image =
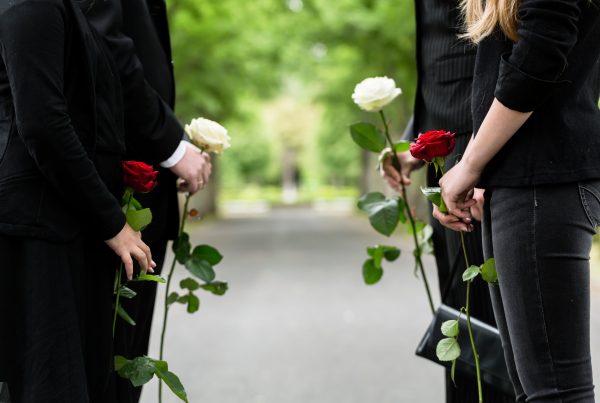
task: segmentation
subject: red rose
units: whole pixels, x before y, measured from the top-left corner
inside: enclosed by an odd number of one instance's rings
[[[415,143],[411,144],[410,151],[413,157],[429,162],[438,157],[443,158],[453,151],[455,144],[455,134],[453,133],[442,130],[434,130],[422,134],[417,138]]]
[[[129,188],[130,188],[139,193],[149,193],[156,185],[156,179],[159,171],[154,171],[152,166],[138,161],[122,161],[122,167],[124,175],[124,185]]]

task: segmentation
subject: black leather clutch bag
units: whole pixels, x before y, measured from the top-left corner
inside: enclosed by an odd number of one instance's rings
[[[514,390],[508,375],[499,333],[496,328],[472,317],[471,322],[475,343],[480,359],[480,368],[482,379],[484,384],[514,397]],[[450,307],[442,304],[436,312],[432,321],[417,348],[416,355],[423,357],[444,366],[450,368],[451,362],[440,362],[436,355],[436,347],[440,339],[445,338],[441,332],[441,324],[448,320],[454,320],[458,318],[460,312]],[[458,340],[461,350],[461,354],[457,361],[456,372],[476,378],[476,369],[468,333],[466,317],[462,314],[459,321],[459,333]]]

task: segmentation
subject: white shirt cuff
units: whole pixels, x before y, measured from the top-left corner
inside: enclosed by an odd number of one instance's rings
[[[166,160],[160,163],[160,166],[164,168],[168,168],[172,167],[178,163],[182,160],[185,154],[188,142],[182,140],[172,155]]]

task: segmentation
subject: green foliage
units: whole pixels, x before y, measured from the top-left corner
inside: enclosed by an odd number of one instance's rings
[[[300,157],[302,173],[324,183],[338,185],[355,184],[361,173],[360,152],[340,130],[357,117],[357,109],[349,98],[356,83],[369,76],[384,75],[395,78],[404,93],[396,107],[388,111],[393,133],[401,132],[412,107],[416,73],[414,63],[415,30],[412,0],[336,0],[304,0],[297,8],[282,0],[256,0],[252,2],[241,2],[237,0],[169,0],[168,5],[171,26],[173,55],[177,85],[177,112],[182,121],[187,122],[193,117],[203,116],[226,123],[227,127],[236,128],[232,133],[234,147],[223,158],[224,183],[234,185],[271,183],[278,180],[278,145],[266,136],[258,115],[271,100],[284,96],[291,96],[300,103],[320,110],[317,127],[309,127],[294,136],[305,145],[299,153],[314,152],[317,162]],[[273,127],[275,136],[282,135],[279,127]],[[305,147],[315,137],[315,148]],[[290,144],[287,139],[280,144]]]
[[[438,342],[436,349],[436,355],[440,361],[453,361],[457,359],[461,354],[461,350],[457,340],[455,337],[449,337],[443,339]]]
[[[201,285],[202,289],[211,293],[215,295],[220,296],[224,295],[228,290],[228,283],[224,282],[216,281],[210,283]]]
[[[464,282],[467,282],[472,280],[477,277],[480,273],[482,269],[478,266],[472,265],[466,269],[463,273],[462,278]]]
[[[410,148],[410,142],[404,141],[400,141],[395,143],[394,144],[394,150],[397,152],[401,152],[408,151]]]
[[[439,208],[440,212],[445,213],[449,212],[441,195],[441,187],[421,187],[421,192],[425,195],[427,199]]]
[[[166,280],[162,277],[160,276],[147,273],[141,273],[131,281],[138,281],[136,282],[146,281],[160,283],[166,283]]]
[[[209,245],[200,245],[195,247],[192,253],[192,258],[200,260],[204,260],[214,266],[220,263],[223,257],[218,250],[213,247]]]
[[[362,210],[368,214],[370,223],[375,230],[384,235],[389,236],[393,233],[398,224],[400,217],[397,198],[387,199],[385,197],[382,193],[376,192],[372,192],[361,197],[358,203],[358,208]]]
[[[146,226],[150,224],[152,220],[152,214],[149,208],[145,208],[137,210],[133,206],[126,212],[126,217],[127,223],[131,226],[134,231],[139,231],[143,230]]]
[[[383,275],[383,270],[381,267],[377,267],[373,259],[367,259],[363,265],[363,279],[367,285],[372,285],[378,283],[381,279]]]
[[[401,252],[397,247],[380,245],[367,248],[367,252],[370,259],[366,260],[363,265],[363,279],[367,285],[373,285],[380,281],[383,275],[383,271],[382,262],[384,259],[389,262],[393,262],[400,256]]]
[[[491,283],[496,283],[498,280],[495,263],[495,258],[490,258],[484,262],[481,266],[481,275],[484,281]]]
[[[175,254],[176,259],[180,264],[184,264],[188,260],[190,256],[191,244],[189,238],[189,234],[184,232],[174,241],[172,247]]]
[[[114,367],[120,377],[127,379],[136,387],[142,386],[151,380],[155,376],[164,382],[176,396],[180,398],[182,401],[187,402],[187,395],[184,388],[179,379],[173,372],[169,371],[167,362],[153,359],[147,356],[137,357],[132,360],[129,360],[122,356],[114,356]]]
[[[182,289],[186,289],[190,291],[194,291],[200,288],[200,284],[195,280],[191,278],[187,278],[180,281],[180,286]]]
[[[117,306],[117,315],[127,323],[132,326],[136,326],[136,323],[131,317],[125,310],[120,303]]]
[[[442,334],[447,337],[457,337],[459,333],[459,324],[458,320],[449,320],[442,323],[441,330]]]
[[[351,136],[354,142],[363,149],[377,153],[380,153],[386,146],[386,140],[385,135],[378,131],[376,127],[369,123],[364,123],[357,123],[350,126],[350,130]]]
[[[186,261],[185,266],[194,276],[208,283],[212,282],[215,279],[216,275],[212,265],[208,262],[199,258],[192,257]]]

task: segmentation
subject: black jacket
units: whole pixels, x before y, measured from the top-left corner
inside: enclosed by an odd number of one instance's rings
[[[103,133],[96,130],[98,118],[95,105],[96,71],[99,54],[91,31],[79,9],[69,0],[0,0],[0,43],[2,54],[0,69],[0,233],[13,236],[23,236],[61,241],[71,239],[85,226],[104,240],[116,235],[125,221],[118,202],[101,180],[93,163],[96,142]],[[167,109],[139,77],[139,73],[121,60],[119,70],[123,83],[124,96],[139,99],[135,107],[130,107],[125,125],[138,128],[129,135],[136,146],[146,154],[149,160],[161,161],[170,155],[180,140],[166,136],[163,127],[178,122],[169,119]]]
[[[136,72],[143,72],[143,76],[154,90],[171,109],[174,107],[175,89],[171,59],[170,41],[166,10],[166,6],[163,0],[110,0],[100,7],[96,7],[86,16],[91,25],[102,35],[106,37],[112,48],[122,59],[126,56],[130,65],[135,66]],[[152,192],[138,197],[143,206],[150,208],[153,212],[153,222],[144,232],[143,237],[152,247],[157,247],[156,242],[163,243],[169,238],[173,239],[177,236],[179,219],[176,178],[168,169],[159,169],[158,185]],[[183,129],[178,125],[166,125],[163,129],[169,132],[164,135],[181,140],[183,136]],[[144,160],[144,155],[134,142],[128,145],[128,158]],[[125,102],[133,103],[130,107],[138,105],[135,98],[125,99]],[[169,109],[169,120],[174,119]],[[135,125],[128,130],[138,130]],[[129,114],[126,108],[126,119]],[[168,159],[168,154],[163,160]]]
[[[476,48],[458,37],[460,30],[460,14],[458,1],[438,0],[417,0],[415,4],[416,22],[417,86],[412,126],[405,134],[405,138],[411,139],[426,131],[443,129],[460,134],[472,132],[472,119],[470,111],[470,99]]]
[[[478,130],[495,96],[504,105],[512,109],[524,112],[534,111],[531,117],[488,164],[482,176],[480,186],[524,186],[577,181],[592,178],[600,178],[600,112],[597,105],[600,92],[600,2],[596,0],[522,0],[519,9],[519,39],[514,44],[498,32],[482,41],[478,49],[472,99],[474,130]]]

